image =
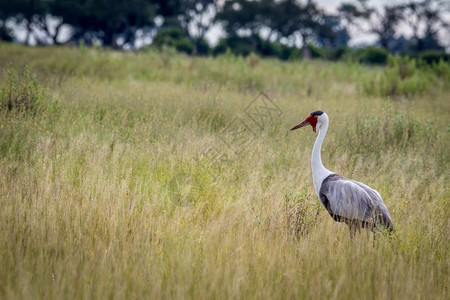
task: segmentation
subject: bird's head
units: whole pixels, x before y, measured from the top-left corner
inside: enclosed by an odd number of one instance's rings
[[[305,119],[305,120],[291,128],[291,131],[309,125],[311,125],[314,132],[316,132],[316,128],[320,128],[322,125],[328,121],[328,117],[327,114],[322,111],[318,110],[313,112]]]

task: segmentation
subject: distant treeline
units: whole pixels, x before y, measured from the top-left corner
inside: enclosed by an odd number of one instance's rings
[[[442,0],[413,0],[399,4],[387,4],[379,10],[366,0],[358,0],[341,4],[336,14],[326,13],[315,1],[275,0],[69,0],[0,0],[0,39],[6,41],[17,41],[14,28],[20,28],[25,34],[23,42],[27,44],[50,45],[72,44],[95,45],[117,49],[137,49],[151,41],[151,47],[168,47],[193,55],[215,55],[229,53],[245,56],[252,53],[262,56],[276,57],[284,60],[299,58],[320,58],[333,60],[346,59],[372,63],[386,63],[389,53],[419,57],[429,62],[450,59],[444,50],[449,46],[443,37],[449,36],[450,24],[445,21],[444,14],[450,11],[450,4]],[[357,30],[378,36],[376,45],[362,49],[353,49],[348,46],[351,30]],[[204,37],[212,27],[219,25],[226,35],[213,48]],[[400,28],[411,31],[411,37],[407,38],[401,35]]]

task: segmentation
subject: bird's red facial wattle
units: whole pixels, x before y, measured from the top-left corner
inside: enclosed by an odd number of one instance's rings
[[[308,124],[312,126],[313,131],[316,132],[316,128],[317,120],[318,116],[317,115],[311,116],[310,114],[305,120],[300,123],[296,125],[292,128],[290,129],[291,131],[308,125]]]

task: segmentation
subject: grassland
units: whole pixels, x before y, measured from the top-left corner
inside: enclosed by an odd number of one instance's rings
[[[36,48],[0,44],[0,80],[3,98],[14,90],[27,89],[27,77],[14,81],[6,70],[13,69],[20,75],[27,65],[36,80],[24,94],[37,99],[31,109],[0,110],[0,299],[96,299],[110,298],[217,299],[256,298],[294,299],[302,298],[379,299],[448,299],[450,282],[450,187],[450,122],[449,81],[438,79],[423,93],[391,97],[373,96],[364,91],[368,82],[374,85],[385,70],[350,63],[286,62],[227,56],[216,58],[190,58],[167,53],[118,53],[92,49]],[[322,153],[324,164],[333,171],[369,184],[381,193],[397,228],[391,238],[380,236],[375,244],[363,234],[351,242],[346,226],[334,222],[319,205],[312,184],[309,155],[316,135],[309,128],[294,132],[287,131],[315,109],[323,109],[330,117],[330,128]],[[261,91],[265,92],[281,110],[258,127],[243,110]]]

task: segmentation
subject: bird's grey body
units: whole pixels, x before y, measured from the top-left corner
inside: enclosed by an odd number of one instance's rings
[[[335,221],[344,222],[348,224],[359,223],[362,227],[366,227],[371,230],[379,225],[382,225],[389,229],[393,229],[393,223],[388,211],[380,195],[377,191],[362,183],[352,180],[346,178],[336,174],[332,174],[323,180],[320,190],[319,197],[321,202]]]

